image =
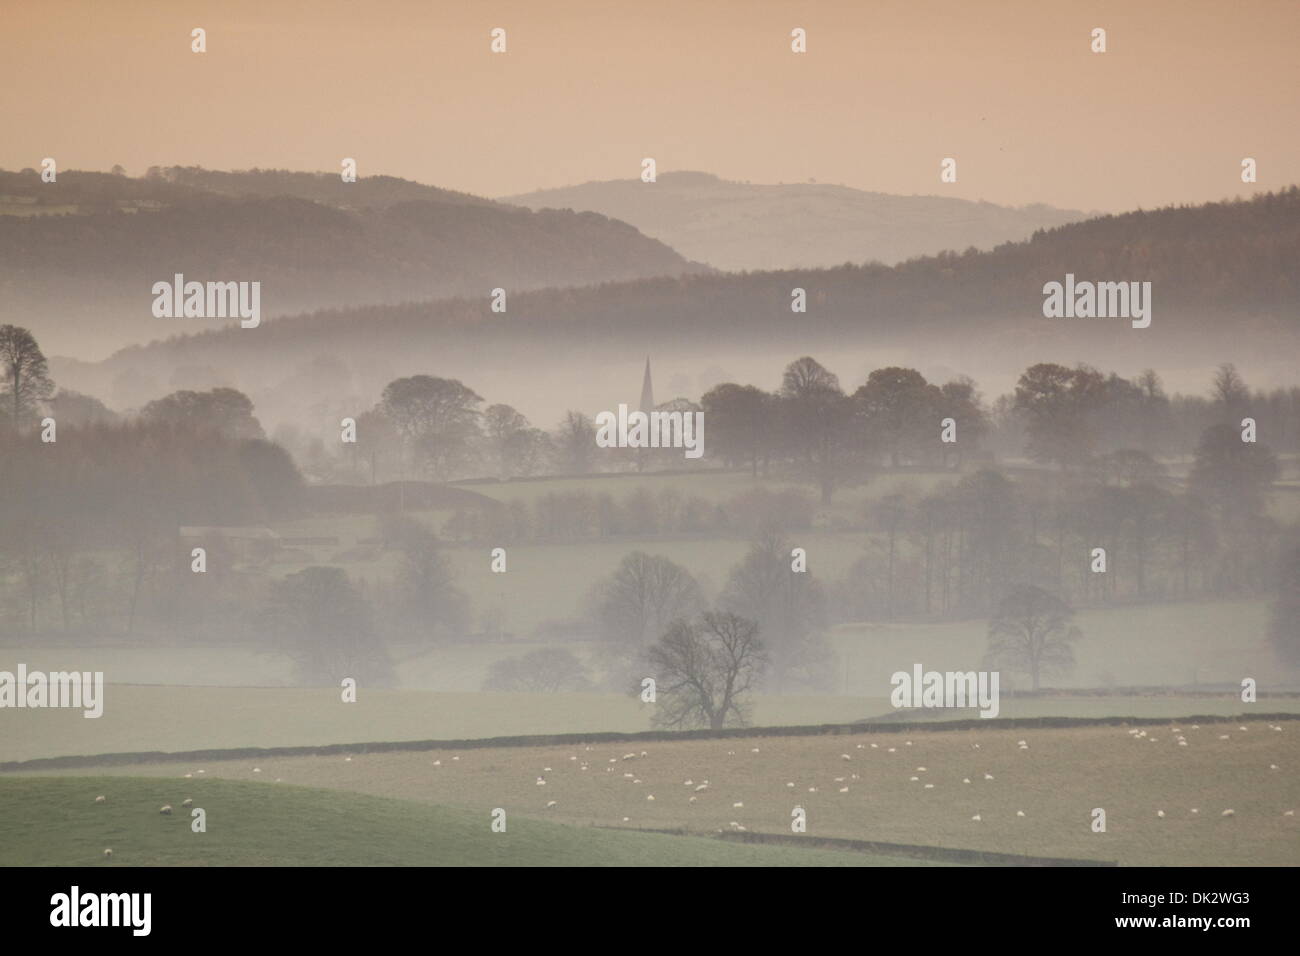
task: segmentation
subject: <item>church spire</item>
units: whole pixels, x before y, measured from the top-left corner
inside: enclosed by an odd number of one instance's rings
[[[648,413],[654,410],[655,406],[651,374],[650,360],[647,355],[640,400],[639,410]]]

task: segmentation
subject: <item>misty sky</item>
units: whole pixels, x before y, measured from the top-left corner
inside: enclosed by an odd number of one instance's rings
[[[52,0],[6,6],[0,38],[0,167],[18,170],[53,155],[62,169],[107,169],[116,162],[137,176],[150,165],[197,164],[212,168],[275,167],[337,171],[342,156],[357,157],[361,176],[384,173],[490,196],[638,174],[642,156],[655,156],[661,170],[696,169],[751,182],[829,182],[894,193],[936,193],[1010,204],[1040,203],[1105,211],[1216,199],[1300,182],[1300,59],[1295,55],[1300,6],[1295,0],[1093,0],[871,0],[665,0],[635,4],[621,0],[366,0],[129,0]],[[947,155],[958,159],[959,182],[940,185],[937,164]],[[788,34],[797,25],[809,31],[809,53],[791,54]],[[1108,29],[1109,53],[1091,54],[1088,35],[1096,25]],[[1239,182],[1241,157],[1259,161],[1259,185]],[[489,29],[508,29],[509,53],[489,53]],[[208,53],[190,53],[190,29],[208,30]]]

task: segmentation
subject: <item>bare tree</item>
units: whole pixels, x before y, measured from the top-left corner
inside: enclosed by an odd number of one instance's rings
[[[728,612],[706,612],[699,623],[693,624],[681,619],[674,621],[660,640],[650,648],[649,658],[657,683],[658,704],[652,719],[657,726],[676,727],[706,726],[717,731],[729,723],[743,725],[748,722],[748,704],[745,697],[759,680],[767,661],[756,623]]]
[[[12,426],[16,429],[34,412],[38,403],[48,399],[54,394],[54,385],[48,374],[47,361],[30,330],[12,325],[0,326],[0,396],[4,397]]]
[[[1066,672],[1074,666],[1072,643],[1082,636],[1081,629],[1070,623],[1074,611],[1058,597],[1036,586],[1024,585],[1015,589],[1002,600],[989,626],[986,666],[1001,667],[1030,675],[1033,690],[1038,691],[1042,676]]]

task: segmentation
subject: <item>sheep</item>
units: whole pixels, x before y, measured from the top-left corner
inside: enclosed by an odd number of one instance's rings
[[[909,778],[910,782],[915,782],[919,781],[919,777],[918,777],[914,775]]]
[[[708,785],[707,782],[696,786],[694,789],[696,793],[702,792],[708,789]]]
[[[171,815],[173,811],[172,807],[169,805],[164,805],[159,809],[159,813],[163,815]]]
[[[256,767],[251,771],[254,773],[262,773],[261,768],[257,767]]]
[[[1222,811],[1221,817],[1226,817],[1235,816],[1235,810],[1231,809],[1226,809]]]
[[[794,782],[787,782],[786,787],[790,789],[794,788],[795,786]]]
[[[852,759],[850,755],[848,754],[841,754],[841,759],[846,761],[850,761]]]
[[[111,858],[113,856],[113,852],[112,848],[106,848],[103,852],[103,856],[107,858]]]
[[[924,784],[924,789],[932,789],[934,788],[934,784],[928,783]]]
[[[192,798],[187,798],[183,800],[182,805],[183,807],[188,808],[192,806],[193,802]]]
[[[1294,816],[1296,812],[1292,809],[1293,810],[1284,811],[1283,815],[1286,816]]]
[[[926,772],[927,768],[923,766],[919,766],[916,768],[917,772]]]
[[[685,786],[689,787],[694,785],[694,783],[692,779],[686,779],[688,780],[684,781],[684,786]]]
[[[688,803],[692,803],[696,802],[697,798],[696,797],[692,795],[689,799]]]
[[[623,776],[626,779],[633,779],[634,775],[633,774],[629,772],[630,773],[624,773]]]
[[[756,747],[751,749],[752,754],[753,753],[758,753],[760,752],[759,748]]]
[[[1026,815],[1023,810],[1018,810],[1017,813],[1017,817],[1020,818],[1024,818]]]
[[[547,802],[546,806],[548,809],[557,806],[557,800],[552,800]]]
[[[743,808],[744,805],[743,802],[737,802],[733,803],[733,808]]]
[[[543,786],[547,783],[542,777],[538,777],[536,781],[536,786]]]
[[[642,780],[638,779],[633,779],[632,783],[636,784],[640,784]]]
[[[962,784],[970,784],[971,782],[970,778],[963,778],[962,782],[964,783]]]
[[[987,780],[993,780],[994,778],[995,777],[991,774],[987,773],[984,774],[984,779]]]
[[[975,822],[980,822],[982,818],[980,814],[977,813],[971,817],[971,820]]]
[[[95,803],[100,804],[106,802],[106,796],[102,795],[95,796]]]
[[[648,794],[646,798],[648,802],[649,801],[654,801],[655,799],[654,795],[652,794]]]
[[[849,787],[845,786],[846,787],[841,787],[839,790],[840,793],[845,793],[849,792]]]
[[[1164,818],[1166,813],[1162,810],[1157,810],[1156,815],[1159,818]]]
[[[350,756],[346,756],[345,758],[345,762],[352,762],[352,757]]]

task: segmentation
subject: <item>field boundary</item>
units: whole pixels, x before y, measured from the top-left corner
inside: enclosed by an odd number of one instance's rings
[[[504,747],[535,747],[603,743],[627,743],[767,737],[823,736],[1012,729],[1059,729],[1096,726],[1153,726],[1192,722],[1210,724],[1248,721],[1300,721],[1300,713],[1262,713],[1250,715],[1191,715],[1183,717],[1052,717],[972,719],[907,723],[862,721],[852,723],[678,731],[606,732],[437,740],[390,741],[264,748],[253,747],[170,752],[130,752],[38,758],[0,763],[0,772],[64,769],[146,763],[378,753],[486,749]]]
[[[1089,859],[1042,857],[946,847],[857,840],[844,838],[796,836],[792,834],[773,834],[757,832],[739,832],[723,831],[717,837],[729,841],[764,845],[798,846],[837,851],[864,852],[889,856],[990,866],[1117,867],[1119,862]]]

